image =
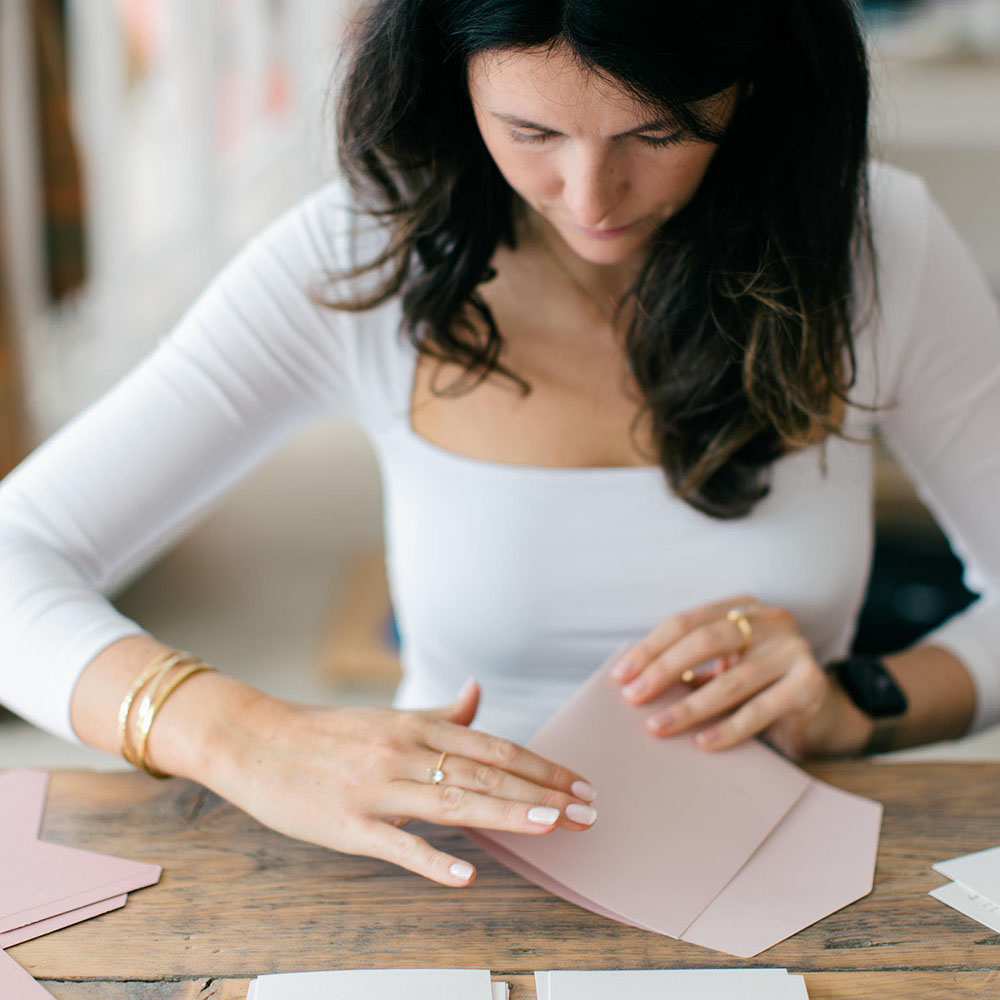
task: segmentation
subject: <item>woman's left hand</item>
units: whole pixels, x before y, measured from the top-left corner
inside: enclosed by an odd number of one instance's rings
[[[710,723],[695,734],[696,743],[707,749],[725,749],[755,735],[762,735],[771,745],[794,760],[810,755],[848,755],[860,752],[872,731],[872,724],[819,664],[790,611],[742,595],[694,608],[668,619],[623,654],[612,668],[612,676],[623,685],[622,695],[634,705],[643,705],[683,678],[694,690],[667,708],[653,712],[646,720],[647,729],[656,736],[674,735]]]

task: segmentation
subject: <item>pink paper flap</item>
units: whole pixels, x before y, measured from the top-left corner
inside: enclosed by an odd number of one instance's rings
[[[752,956],[871,892],[882,816],[881,804],[813,780],[805,795],[738,874],[683,935],[684,940],[742,957]]]
[[[158,866],[37,841],[17,845],[4,858],[4,877],[0,887],[0,931],[7,931],[155,883],[159,878],[161,870]]]
[[[578,770],[597,787],[598,821],[592,829],[582,832],[557,830],[539,837],[478,830],[480,841],[489,851],[491,843],[524,860],[534,869],[608,913],[628,915],[629,922],[678,938],[735,874],[807,788],[809,777],[763,745],[754,741],[722,753],[701,752],[688,736],[657,740],[643,729],[642,718],[683,693],[674,691],[642,709],[626,704],[604,666],[550,719],[527,745],[538,753]]]
[[[162,873],[159,866],[47,843],[37,839],[48,785],[48,773],[39,771],[21,770],[0,774],[0,797],[4,818],[0,833],[0,933],[53,918],[68,911],[90,906],[156,882]]]
[[[470,837],[500,862],[525,879],[577,906],[613,920],[646,930],[655,930],[637,923],[624,915],[603,907],[552,878],[523,859],[484,837],[479,830],[466,829]]]
[[[54,1000],[53,995],[37,983],[33,977],[4,952],[0,949],[0,996],[5,1000]]]
[[[127,893],[62,913],[44,920],[37,921],[0,934],[0,948],[4,949],[64,928],[110,911],[124,906],[127,900]]]

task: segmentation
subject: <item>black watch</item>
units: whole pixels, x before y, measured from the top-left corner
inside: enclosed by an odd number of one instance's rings
[[[908,703],[904,693],[879,657],[855,655],[829,664],[828,668],[834,675],[854,705],[874,721],[874,730],[861,753],[868,754],[884,752],[891,749],[899,718],[907,711]]]

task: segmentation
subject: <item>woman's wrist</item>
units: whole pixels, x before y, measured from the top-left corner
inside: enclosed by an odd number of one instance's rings
[[[823,714],[824,722],[810,752],[816,755],[864,755],[891,751],[919,744],[958,738],[966,733],[974,711],[975,693],[972,681],[963,665],[947,651],[931,645],[919,645],[904,652],[883,656],[881,660],[904,695],[906,708],[902,714],[877,720],[855,705],[834,676],[830,676],[829,710]]]
[[[146,758],[156,770],[193,779],[213,787],[243,750],[265,712],[264,703],[282,704],[240,681],[211,670],[190,677],[167,698],[151,723]],[[84,743],[117,754],[121,752],[119,717],[122,700],[151,663],[171,652],[171,648],[147,635],[134,635],[118,640],[95,657],[78,679],[71,703],[71,721],[77,735]],[[138,696],[131,714],[134,720],[138,713]]]
[[[807,755],[812,756],[857,756],[863,753],[874,732],[874,720],[855,705],[834,677],[828,674],[829,690],[826,706],[820,715],[807,738]]]
[[[147,761],[154,769],[171,775],[188,778],[213,788],[233,769],[233,762],[242,756],[242,748],[250,736],[250,707],[266,696],[243,682],[217,671],[206,671],[190,678],[167,699],[151,727],[147,749]]]

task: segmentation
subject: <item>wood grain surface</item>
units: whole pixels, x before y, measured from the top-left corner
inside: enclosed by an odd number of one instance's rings
[[[534,998],[531,974],[536,969],[574,969],[775,966],[806,974],[811,1000],[870,997],[949,998],[1000,996],[1000,937],[933,899],[926,892],[945,881],[929,868],[933,861],[1000,844],[1000,763],[880,765],[852,760],[809,767],[818,778],[885,803],[885,813],[874,892],[752,960],[741,960],[610,921],[554,897],[508,871],[476,848],[461,830],[415,825],[410,828],[475,863],[480,875],[467,890],[446,889],[380,861],[343,855],[277,835],[195,784],[179,780],[159,782],[140,774],[53,773],[43,833],[46,840],[162,864],[165,872],[159,885],[133,893],[125,908],[11,949],[10,954],[60,999],[244,1000],[248,980],[258,974],[340,968],[481,967],[514,984],[513,1000]]]

